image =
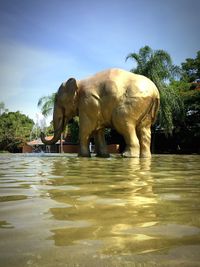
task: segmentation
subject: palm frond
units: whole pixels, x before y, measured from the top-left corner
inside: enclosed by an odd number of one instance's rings
[[[38,106],[41,110],[41,111],[44,116],[47,116],[52,113],[55,99],[56,94],[54,92],[52,95],[44,96],[40,98],[38,102]]]

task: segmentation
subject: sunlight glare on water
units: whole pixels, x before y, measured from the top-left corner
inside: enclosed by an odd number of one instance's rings
[[[173,155],[155,155],[150,159],[127,159],[115,156],[107,159],[95,158],[79,158],[74,155],[30,154],[17,155],[7,154],[0,156],[0,266],[4,267],[17,266],[52,267],[63,266],[74,267],[107,266],[111,267],[148,266],[183,266],[192,267],[200,266],[200,156],[196,155],[189,156]]]

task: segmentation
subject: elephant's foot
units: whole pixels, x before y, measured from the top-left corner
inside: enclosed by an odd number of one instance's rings
[[[151,153],[149,152],[145,152],[147,153],[142,153],[140,154],[140,158],[151,158]]]
[[[126,150],[122,153],[122,157],[129,158],[139,158],[139,152],[137,153],[130,150]]]
[[[91,155],[88,147],[86,146],[80,146],[78,156],[81,157],[91,157]]]
[[[86,150],[87,151],[80,150],[78,154],[79,157],[91,157],[91,156],[90,152]]]

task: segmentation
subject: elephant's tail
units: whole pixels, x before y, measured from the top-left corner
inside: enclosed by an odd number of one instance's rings
[[[151,115],[152,123],[153,125],[156,121],[157,115],[159,110],[160,104],[160,100],[159,98],[155,98],[154,100],[153,98],[151,110]]]
[[[141,124],[148,116],[148,119],[150,115],[151,123],[153,125],[155,123],[157,116],[160,105],[160,99],[158,98],[153,98],[150,103],[149,106],[145,112],[146,113],[143,113],[139,120]]]

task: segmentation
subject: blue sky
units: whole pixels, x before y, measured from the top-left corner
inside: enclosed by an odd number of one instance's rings
[[[38,111],[37,104],[39,98],[57,91],[61,82],[71,77],[79,79],[107,68],[117,67],[129,70],[136,65],[130,61],[125,62],[125,57],[131,52],[136,52],[145,45],[149,45],[154,49],[164,49],[170,54],[175,64],[179,65],[189,57],[196,58],[196,53],[200,48],[200,37],[199,33],[200,23],[200,0],[74,0],[0,0],[0,101],[4,101],[7,108],[11,111],[20,111],[35,120]]]

